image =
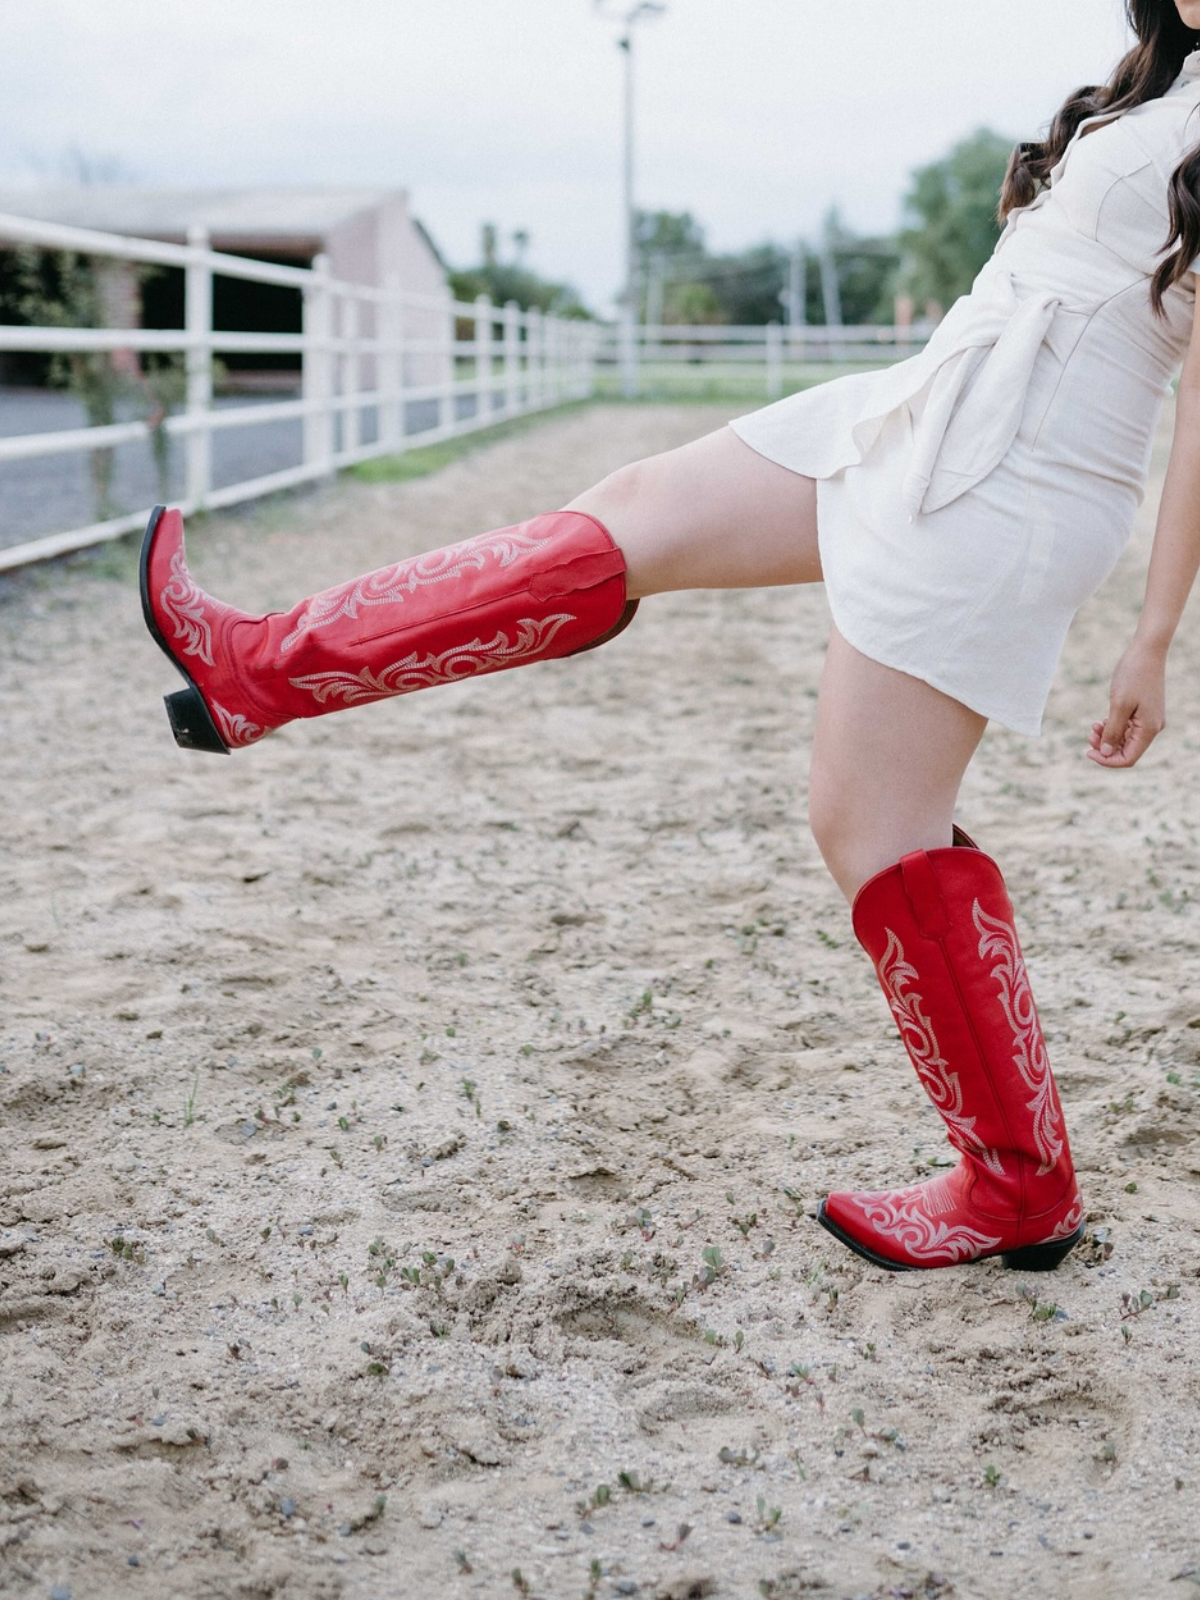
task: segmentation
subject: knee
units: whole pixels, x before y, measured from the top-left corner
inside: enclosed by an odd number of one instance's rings
[[[828,870],[847,902],[852,904],[859,891],[867,881],[899,859],[904,850],[896,850],[877,833],[852,826],[844,817],[822,814],[812,824],[812,833]]]
[[[845,897],[850,903],[867,880],[893,863],[908,849],[921,847],[935,840],[918,829],[912,829],[877,795],[863,794],[817,769],[811,775],[809,803],[809,827],[827,868]]]
[[[810,784],[809,801],[809,823],[811,834],[830,873],[847,899],[851,900],[865,878],[860,865],[861,851],[860,830],[855,827],[851,808],[847,803],[848,797],[831,783],[823,781],[815,771]]]
[[[689,586],[680,582],[671,560],[674,552],[670,493],[665,489],[661,457],[650,457],[624,465],[571,502],[568,508],[594,517],[609,533],[625,558],[627,591],[630,599],[639,599],[668,589]]]
[[[890,800],[886,792],[861,793],[830,780],[814,770],[810,786],[809,818],[811,832],[832,877],[850,903],[868,880],[898,862],[907,852],[948,846],[952,841],[952,824],[949,810],[923,805],[909,809]]]
[[[570,504],[571,508],[585,511],[606,525],[621,525],[627,522],[634,507],[643,504],[647,494],[649,473],[647,460],[638,460],[622,466],[595,484]]]

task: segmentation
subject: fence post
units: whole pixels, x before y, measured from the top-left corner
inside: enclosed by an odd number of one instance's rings
[[[636,398],[639,392],[639,359],[638,344],[639,330],[633,310],[623,309],[620,320],[618,338],[618,356],[621,375],[621,393],[623,398],[629,399]]]
[[[767,398],[774,400],[782,395],[783,363],[783,334],[779,322],[772,321],[767,326],[765,332],[766,382]]]
[[[548,392],[548,401],[552,404],[559,404],[563,398],[564,386],[564,362],[566,358],[566,347],[564,339],[562,321],[557,315],[551,314],[547,316],[546,333]]]
[[[595,358],[596,342],[594,326],[581,320],[576,322],[574,331],[577,341],[577,371],[578,397],[583,398],[591,395],[595,388]]]
[[[556,315],[553,319],[552,347],[554,364],[553,375],[553,393],[556,403],[560,403],[569,397],[570,383],[570,348],[568,328],[563,319]]]
[[[333,472],[332,366],[330,344],[332,299],[328,257],[321,253],[313,259],[310,279],[303,292],[302,307],[302,398],[315,408],[304,416],[304,463],[318,469],[319,476]]]
[[[587,396],[594,396],[597,388],[597,373],[601,335],[600,325],[596,323],[580,323],[580,330],[582,345],[582,375],[581,380],[584,385],[582,393]]]
[[[377,387],[381,395],[379,412],[380,442],[394,448],[400,445],[404,437],[403,366],[402,342],[403,318],[399,275],[393,272],[385,278],[386,298],[379,304],[378,317],[379,321],[378,334],[380,345],[376,363]]]
[[[577,397],[579,385],[579,351],[576,325],[571,319],[560,319],[560,330],[562,338],[562,346],[564,398],[573,399]]]
[[[445,350],[437,349],[431,359],[431,365],[438,375],[439,391],[434,402],[435,408],[435,427],[439,431],[456,420],[457,398],[454,388],[458,373],[459,315],[452,302],[448,315],[447,344]]]
[[[490,421],[493,409],[492,392],[492,375],[493,308],[491,298],[486,294],[479,294],[475,300],[475,360],[476,416]]]
[[[563,382],[563,394],[565,399],[574,399],[578,396],[580,379],[579,362],[578,328],[572,319],[560,319],[560,331],[562,340]]]
[[[341,298],[340,332],[342,347],[340,362],[340,392],[343,398],[349,397],[353,404],[337,413],[341,419],[341,452],[356,452],[361,442],[361,405],[358,400],[361,389],[361,353],[360,349],[361,305],[357,296],[348,293]]]
[[[596,383],[596,368],[598,345],[598,329],[596,325],[580,320],[576,326],[576,332],[579,343],[579,398],[589,397],[595,393]]]
[[[505,391],[505,410],[509,413],[516,413],[521,406],[520,359],[520,311],[516,301],[510,299],[504,306],[503,340]]]
[[[543,404],[544,392],[544,317],[539,307],[530,307],[527,316],[527,330],[526,334],[527,400],[530,409],[537,409]]]
[[[212,437],[209,422],[212,400],[213,275],[209,263],[193,258],[185,269],[185,330],[189,340],[186,355],[186,414],[195,427],[186,436],[185,498],[195,508],[202,507],[212,487]],[[188,229],[188,247],[197,253],[209,250],[209,234],[201,226]]]

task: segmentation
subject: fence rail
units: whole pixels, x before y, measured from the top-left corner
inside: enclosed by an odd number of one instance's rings
[[[168,495],[186,511],[215,509],[328,477],[340,467],[455,437],[570,400],[616,390],[626,395],[694,392],[701,382],[767,400],[829,375],[832,365],[883,364],[919,351],[932,329],[924,323],[909,327],[653,326],[605,325],[562,319],[481,298],[466,304],[438,294],[409,292],[394,281],[383,288],[334,279],[323,256],[305,269],[214,252],[202,230],[192,230],[185,246],[0,215],[0,247],[27,246],[100,258],[132,270],[147,266],[183,269],[184,324],[177,328],[0,326],[0,353],[111,354],[132,364],[143,354],[180,356],[187,386],[181,410],[154,425],[182,448],[182,493]],[[70,456],[98,458],[154,437],[150,420],[127,420],[0,436],[0,468]],[[291,334],[215,328],[212,285],[218,276],[291,289],[300,297],[300,330]],[[234,355],[299,357],[298,398],[225,405],[213,403],[213,358]],[[6,530],[0,524],[0,572],[103,542],[139,528],[147,518],[148,505],[4,547]],[[268,460],[245,461],[231,482],[215,481],[214,440],[265,424],[300,424],[291,464],[261,472]]]
[[[134,268],[147,265],[183,269],[184,326],[172,329],[31,327],[0,324],[0,353],[163,353],[182,356],[187,379],[183,408],[158,425],[183,445],[184,493],[174,497],[185,511],[213,509],[326,477],[343,466],[454,437],[592,393],[597,326],[494,304],[484,295],[469,304],[392,285],[380,288],[334,279],[323,256],[304,269],[215,252],[199,229],[181,246],[0,214],[0,247],[27,246],[100,258]],[[299,459],[286,468],[219,485],[214,481],[212,444],[216,433],[293,420],[303,425]],[[213,281],[218,276],[299,290],[302,328],[295,334],[214,328]],[[300,357],[299,398],[218,408],[213,403],[213,358],[245,354]],[[0,470],[7,463],[108,451],[153,437],[150,421],[128,421],[0,437]],[[0,528],[0,572],[103,542],[142,526],[150,505],[5,547]]]
[[[600,392],[615,388],[618,376],[620,391],[626,398],[667,392],[685,394],[710,381],[713,368],[721,372],[720,386],[727,389],[740,377],[740,390],[748,396],[763,395],[769,400],[780,398],[788,389],[830,377],[832,367],[866,365],[875,367],[901,360],[922,350],[934,326],[924,321],[904,326],[879,325],[849,326],[715,325],[605,326],[594,353]]]

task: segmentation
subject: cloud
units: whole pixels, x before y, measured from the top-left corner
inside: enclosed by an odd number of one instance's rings
[[[194,6],[137,0],[42,0],[3,6],[5,49],[0,65],[0,181],[53,167],[67,148],[113,158],[147,182],[394,184],[411,190],[416,209],[452,260],[472,257],[482,219],[531,230],[533,264],[604,300],[621,273],[620,173],[622,64],[614,26],[599,19],[588,0],[360,0],[334,7],[321,0],[209,0]],[[670,0],[668,13],[636,31],[638,194],[645,205],[694,210],[721,248],[812,230],[835,199],[852,225],[866,230],[892,227],[910,171],[983,122],[1015,136],[1034,136],[1071,88],[1104,77],[1125,40],[1119,0],[799,0]]]

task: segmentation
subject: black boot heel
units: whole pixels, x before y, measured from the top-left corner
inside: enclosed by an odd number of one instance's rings
[[[155,619],[149,587],[149,565],[157,530],[165,509],[162,505],[153,508],[142,544],[139,568],[139,583],[144,620],[153,638],[189,686],[163,698],[176,744],[184,748],[228,755],[231,751],[216,726],[200,692],[178,660]]]
[[[1073,1233],[1062,1239],[1009,1251],[1002,1253],[1002,1262],[1005,1267],[1021,1271],[1040,1272],[1055,1270],[1084,1235],[1085,1229],[1082,1224]]]
[[[229,755],[230,750],[218,730],[203,698],[193,684],[186,688],[163,697],[173,735],[178,745],[188,749]]]

